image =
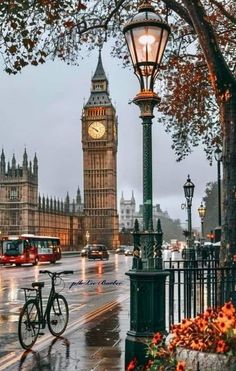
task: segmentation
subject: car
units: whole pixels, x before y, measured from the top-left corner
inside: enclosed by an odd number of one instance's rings
[[[89,245],[87,245],[81,250],[80,255],[82,257],[87,257],[89,248]]]
[[[114,251],[116,252],[114,253],[119,254],[124,254],[125,252],[125,246],[122,246],[122,245]]]
[[[126,257],[127,256],[133,256],[133,246],[132,248],[126,249],[124,253]]]
[[[106,246],[101,244],[92,244],[94,245],[89,245],[89,247],[87,257],[89,259],[94,259],[92,260],[98,259],[102,260],[104,259],[108,260],[109,258],[109,253]]]

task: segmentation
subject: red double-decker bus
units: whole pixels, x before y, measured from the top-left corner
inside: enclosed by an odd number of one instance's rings
[[[54,263],[61,259],[61,254],[60,239],[56,237],[44,236],[39,236],[28,234],[23,234],[19,236],[11,236],[3,237],[1,242],[0,253],[0,264],[6,265],[7,264],[14,264],[18,266],[29,263],[36,265],[40,262],[49,262]]]

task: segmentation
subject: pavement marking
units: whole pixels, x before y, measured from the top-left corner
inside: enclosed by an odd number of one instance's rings
[[[63,336],[65,337],[83,325],[87,323],[118,306],[121,303],[129,298],[129,295],[126,294],[111,302],[109,302],[94,310],[82,316],[81,319],[74,321],[68,325],[66,330]],[[11,366],[21,359],[22,355],[22,352],[12,352],[6,356],[0,358],[0,371],[2,371]],[[34,351],[39,352],[49,344],[52,340],[52,336],[49,332],[49,334],[42,336],[42,338],[39,338],[33,348]]]
[[[70,311],[70,313],[76,311],[76,310],[80,310],[82,308],[86,306],[86,304],[76,305],[78,304],[74,304],[72,305],[76,307],[74,309],[70,309],[69,313]],[[72,306],[71,304],[70,308]]]

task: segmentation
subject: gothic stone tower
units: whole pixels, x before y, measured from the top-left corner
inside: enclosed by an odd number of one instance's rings
[[[9,235],[7,234],[17,235],[23,233],[35,233],[36,228],[35,224],[37,208],[38,194],[38,161],[36,155],[35,155],[32,166],[31,160],[28,164],[28,157],[25,149],[24,153],[22,166],[16,166],[16,160],[14,154],[13,156],[11,166],[9,162],[7,168],[6,166],[4,150],[2,150],[0,161],[0,227],[2,235]]]
[[[100,50],[97,67],[93,77],[90,97],[83,110],[82,119],[82,136],[83,158],[84,184],[84,199],[85,231],[88,231],[90,236],[89,242],[94,243],[102,243],[106,244],[108,248],[115,248],[118,244],[118,225],[117,202],[117,121],[116,112],[110,100],[108,88],[108,81],[106,77],[102,63]]]

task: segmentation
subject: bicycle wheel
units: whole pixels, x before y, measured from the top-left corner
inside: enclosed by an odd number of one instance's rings
[[[48,328],[52,335],[56,336],[60,336],[65,330],[67,326],[69,315],[68,305],[66,300],[62,295],[56,294],[51,304],[47,317]]]
[[[39,333],[40,325],[40,313],[38,305],[36,301],[32,299],[33,300],[28,300],[23,307],[20,314],[19,318],[18,329],[18,333],[19,341],[21,345],[24,349],[30,349],[36,341]]]

